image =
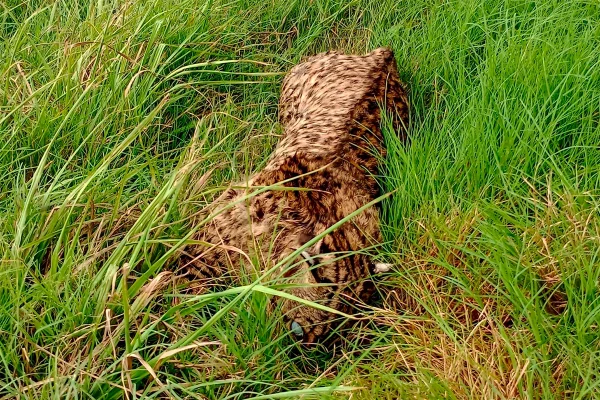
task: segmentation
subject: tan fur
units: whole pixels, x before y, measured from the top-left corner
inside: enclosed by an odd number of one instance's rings
[[[378,157],[386,155],[380,128],[380,105],[384,104],[393,117],[397,132],[404,136],[408,117],[408,101],[399,80],[392,51],[381,48],[363,57],[336,53],[319,54],[294,67],[284,79],[279,107],[280,121],[284,129],[284,134],[264,169],[251,177],[243,189],[229,189],[212,205],[211,210],[225,209],[197,234],[195,239],[207,242],[213,246],[189,246],[182,260],[183,265],[198,277],[219,276],[229,273],[238,277],[240,262],[249,265],[245,255],[258,258],[265,271],[337,222],[379,196],[379,188],[374,176],[378,171]],[[372,294],[373,286],[366,278],[376,270],[375,264],[366,254],[358,253],[341,258],[339,252],[359,251],[380,241],[378,208],[371,206],[306,250],[316,263],[311,267],[310,261],[299,255],[291,265],[276,271],[270,278],[284,277],[295,283],[310,284],[310,287],[289,289],[292,294],[344,312],[351,311],[351,299],[359,298],[366,302]],[[282,306],[286,319],[302,326],[304,343],[312,343],[326,334],[333,315],[286,300]],[[244,198],[263,187],[277,185],[287,190],[275,188]]]

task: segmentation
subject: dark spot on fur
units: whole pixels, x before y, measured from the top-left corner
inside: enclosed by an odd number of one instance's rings
[[[262,208],[260,206],[256,208],[255,214],[258,220],[262,220],[264,216],[264,212]]]

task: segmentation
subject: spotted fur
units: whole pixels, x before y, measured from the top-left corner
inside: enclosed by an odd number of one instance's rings
[[[364,56],[348,55],[332,52],[319,54],[294,67],[284,79],[278,113],[285,132],[264,169],[252,176],[242,187],[228,189],[210,208],[218,215],[194,237],[211,245],[189,246],[181,263],[198,277],[221,276],[228,273],[239,277],[240,265],[251,265],[249,259],[256,258],[266,271],[334,224],[381,195],[375,176],[378,172],[378,160],[386,154],[380,127],[382,105],[390,112],[397,132],[404,138],[408,117],[408,100],[398,78],[395,59],[391,50],[380,48]],[[377,207],[369,207],[310,247],[284,268],[277,270],[271,278],[281,277],[306,286],[289,289],[292,294],[344,312],[350,312],[352,299],[369,300],[374,286],[368,279],[369,275],[381,269],[383,264],[376,266],[369,256],[359,251],[382,241]],[[281,306],[288,323],[301,326],[304,343],[313,343],[328,332],[332,319],[331,314],[287,300]]]

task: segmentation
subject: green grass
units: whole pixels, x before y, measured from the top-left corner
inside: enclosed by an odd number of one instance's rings
[[[0,398],[347,398],[360,399],[435,398],[600,398],[600,4],[587,0],[347,1],[95,0],[9,0],[0,4]],[[330,351],[298,349],[276,315],[265,312],[277,283],[237,287],[185,297],[170,275],[168,258],[188,237],[191,221],[225,184],[261,168],[277,140],[276,107],[282,74],[306,55],[333,48],[362,54],[379,46],[393,47],[412,102],[411,146],[402,146],[389,128],[385,130],[389,152],[383,186],[394,194],[384,201],[385,244],[381,255],[398,263],[396,270],[379,279],[380,300],[359,315],[364,323],[343,334],[342,344]]]

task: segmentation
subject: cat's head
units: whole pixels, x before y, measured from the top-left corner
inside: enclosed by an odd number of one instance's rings
[[[389,270],[389,265],[375,262],[371,256],[360,252],[345,252],[335,249],[336,234],[326,236],[314,246],[308,248],[300,253],[283,271],[283,277],[290,286],[284,291],[298,298],[327,307],[344,314],[352,314],[357,306],[366,302],[370,299],[375,289],[369,277],[372,273],[383,272]],[[346,317],[295,300],[283,298],[281,307],[286,325],[296,339],[305,344],[314,344],[328,338],[333,331],[347,321]]]

